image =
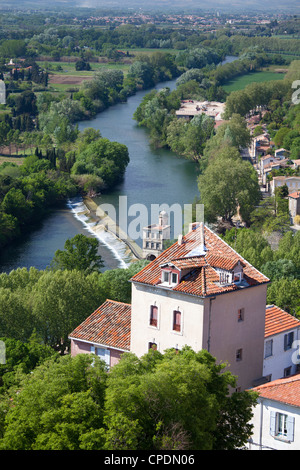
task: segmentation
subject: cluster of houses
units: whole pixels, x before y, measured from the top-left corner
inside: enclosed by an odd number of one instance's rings
[[[288,169],[297,170],[300,166],[300,159],[294,160],[290,160],[289,151],[283,148],[275,149],[275,144],[271,139],[265,124],[260,124],[261,119],[267,111],[264,107],[259,107],[246,117],[247,126],[252,136],[252,140],[247,152],[258,174],[258,178],[263,192],[274,195],[277,187],[286,185],[289,193],[289,209],[292,223],[294,223],[295,216],[300,214],[300,201],[299,197],[300,187],[300,176],[292,176],[286,175],[276,176],[269,178],[273,170]],[[198,101],[190,99],[191,100],[182,100],[180,107],[176,112],[176,117],[191,120],[195,115],[204,114],[213,118],[215,123],[215,128],[224,123],[223,116],[225,108],[225,103],[213,101]],[[257,136],[255,132],[258,125],[262,132]]]
[[[300,446],[300,383],[298,345],[300,337],[300,320],[274,305],[266,305],[266,292],[269,279],[255,268],[203,223],[192,223],[186,235],[179,236],[177,241],[157,256],[131,279],[133,301],[129,304],[107,300],[69,335],[71,343],[71,356],[83,353],[99,355],[109,368],[113,367],[125,352],[131,352],[140,357],[153,348],[163,352],[170,347],[179,350],[188,344],[195,352],[206,348],[218,361],[228,363],[227,367],[237,378],[236,391],[255,390],[260,395],[253,411],[253,432],[248,445],[248,449],[295,449]]]
[[[253,134],[261,117],[261,114],[248,117],[247,121],[247,125],[252,135],[252,140],[249,149],[249,155],[257,171],[260,184],[263,190],[271,195],[274,195],[276,188],[284,186],[288,187],[289,210],[291,218],[291,222],[294,223],[295,216],[300,214],[300,176],[280,175],[269,178],[273,170],[287,169],[296,170],[300,167],[300,159],[291,160],[289,156],[289,151],[283,148],[275,149],[275,144],[270,138],[265,125],[260,126],[262,129],[262,133],[254,136]]]

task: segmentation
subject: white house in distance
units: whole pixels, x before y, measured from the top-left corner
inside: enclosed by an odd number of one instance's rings
[[[295,358],[297,359],[298,348],[297,343],[300,339],[300,322],[298,319],[274,305],[268,305],[266,308],[265,331],[265,347],[264,356],[263,375],[268,381],[272,381],[281,378],[290,376],[298,372],[299,367]]]
[[[152,260],[160,254],[163,250],[163,242],[170,239],[170,226],[168,223],[168,215],[166,211],[161,211],[159,215],[159,219],[158,224],[153,224],[143,228],[143,257],[149,260]]]
[[[251,389],[259,394],[257,404],[253,410],[253,416],[251,423],[253,426],[253,431],[247,447],[251,450],[299,450],[300,446],[300,374],[276,380]]]
[[[271,180],[270,185],[270,190],[272,195],[276,194],[275,193],[275,189],[286,184],[290,193],[300,190],[300,177],[298,176],[276,176]]]
[[[205,114],[206,115],[213,118],[217,122],[222,120],[222,116],[225,110],[225,103],[218,102],[214,101],[206,101],[186,100],[182,100],[181,103],[180,109],[176,111],[176,117],[181,118],[190,119],[197,115]]]
[[[99,354],[106,355],[108,365],[113,365],[112,358],[116,359],[122,351],[131,351],[141,358],[152,346],[162,352],[170,348],[180,349],[187,344],[195,351],[206,349],[220,362],[227,362],[232,373],[238,377],[237,388],[243,390],[250,388],[262,377],[264,352],[264,343],[267,278],[245,260],[218,236],[202,224],[193,224],[190,231],[151,262],[132,278],[132,303],[123,305],[122,320],[115,312],[120,310],[120,304],[112,301],[106,302],[70,334],[72,355],[82,352],[95,352],[99,347]],[[105,351],[110,350],[110,359]],[[126,343],[122,342],[127,337]]]

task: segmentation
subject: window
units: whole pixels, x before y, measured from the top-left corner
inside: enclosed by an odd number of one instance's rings
[[[281,413],[277,413],[276,418],[277,418],[276,423],[276,435],[288,436],[287,435],[287,415]]]
[[[181,332],[181,312],[177,310],[173,311],[173,331]]]
[[[290,366],[284,369],[284,377],[289,377],[291,375],[292,367]]]
[[[284,335],[284,350],[287,350],[292,348],[293,339],[294,337],[294,332],[287,333],[289,334]]]
[[[242,349],[238,349],[236,352],[236,361],[241,361],[242,359]]]
[[[162,283],[168,284],[170,287],[174,287],[177,283],[178,285],[178,273],[174,272],[170,270],[166,271],[167,270],[162,270]]]
[[[244,308],[240,308],[242,309],[238,309],[238,321],[243,321],[244,319]]]
[[[266,340],[265,347],[265,358],[269,357],[273,355],[273,340],[268,340],[267,342]]]
[[[149,341],[148,346],[149,351],[150,349],[157,350],[157,344],[154,342],[150,342]]]
[[[153,304],[150,308],[150,325],[156,327],[158,326],[158,307],[154,305]]]
[[[96,347],[93,344],[90,348],[90,352],[97,355],[98,357],[104,361],[109,368],[110,366],[110,350],[108,349]]]
[[[295,418],[287,414],[279,412],[271,411],[270,420],[270,434],[274,437],[281,440],[290,441],[290,442],[294,440],[294,426]]]

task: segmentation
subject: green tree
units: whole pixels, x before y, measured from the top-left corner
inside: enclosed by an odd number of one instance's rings
[[[280,260],[270,261],[261,266],[261,271],[271,280],[277,280],[283,278],[291,280],[295,279],[300,277],[300,273],[293,261],[286,259],[278,259]]]
[[[298,231],[294,232],[290,231],[283,235],[279,242],[278,248],[275,252],[274,256],[275,260],[284,259],[288,259],[292,261],[299,271],[300,269],[300,232]]]
[[[74,358],[67,356],[51,359],[44,364],[38,367],[24,379],[19,393],[14,395],[13,404],[6,413],[4,424],[4,434],[0,442],[0,449],[5,450],[81,450],[97,445],[96,449],[101,449],[104,441],[103,435],[103,410],[107,376],[105,364],[96,357],[88,355],[80,355]]]
[[[55,253],[52,264],[55,269],[72,270],[77,270],[82,271],[87,274],[94,272],[99,272],[104,265],[101,257],[98,253],[99,243],[97,239],[88,237],[82,234],[77,234],[72,238],[65,241],[64,250],[57,250]]]
[[[281,279],[276,279],[268,286],[267,293],[267,304],[274,304],[293,315],[295,315],[300,319],[300,308],[299,304],[300,292],[300,279],[295,279],[279,278]]]
[[[27,200],[21,189],[17,188],[11,188],[7,193],[4,198],[2,202],[2,209],[8,214],[14,217],[22,224],[28,219],[32,212],[32,206],[31,202]]]
[[[68,338],[69,333],[102,304],[105,300],[105,296],[98,283],[98,273],[88,275],[83,271],[55,270],[57,271],[45,271],[36,284],[34,294],[31,299],[31,308],[30,312],[33,317],[33,323],[39,337],[41,337],[43,342],[62,354],[64,354],[69,346],[70,342]],[[29,296],[27,298],[29,302]]]
[[[206,221],[214,221],[220,216],[222,220],[231,222],[238,209],[241,216],[245,222],[249,223],[251,212],[260,199],[260,193],[257,175],[251,164],[242,160],[237,158],[224,158],[225,154],[219,153],[208,165],[204,172],[198,177],[198,185],[202,204],[204,204]]]
[[[247,392],[240,394],[237,400],[235,392],[230,398],[228,394],[235,381],[234,377],[228,372],[223,372],[224,364],[216,364],[214,358],[205,350],[196,353],[186,346],[182,351],[169,350],[162,354],[153,350],[139,359],[132,353],[125,353],[120,361],[109,373],[105,409],[105,423],[107,427],[107,437],[106,448],[110,450],[188,450],[233,449],[242,445],[250,434],[251,428],[248,422],[251,416],[251,406],[254,402],[254,397]],[[239,421],[231,411],[238,408]]]
[[[20,378],[31,372],[36,367],[56,354],[53,349],[40,343],[35,333],[34,332],[27,342],[23,342],[12,338],[6,338],[2,337],[1,339],[5,344],[5,364],[0,364],[0,393],[6,391],[12,386],[17,387],[20,385]]]
[[[258,269],[261,269],[261,266],[268,262],[274,260],[274,253],[269,243],[265,237],[260,233],[251,229],[246,228],[242,228],[238,229],[233,228],[227,231],[226,232],[223,238],[230,245],[244,258],[251,264]]]

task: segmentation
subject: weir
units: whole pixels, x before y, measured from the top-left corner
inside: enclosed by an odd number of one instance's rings
[[[114,236],[121,242],[125,244],[130,250],[135,259],[143,259],[143,254],[142,250],[139,245],[126,234],[107,213],[90,198],[85,197],[83,201],[86,207],[90,217],[96,221],[96,225],[92,226],[92,230],[97,234],[98,234],[104,231],[111,233]]]

